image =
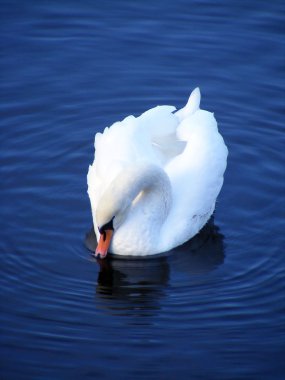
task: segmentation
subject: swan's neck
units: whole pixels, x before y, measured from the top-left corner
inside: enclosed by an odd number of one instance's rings
[[[153,240],[158,238],[160,229],[166,219],[171,206],[171,186],[170,181],[166,173],[157,166],[149,164],[144,164],[137,166],[130,166],[118,175],[110,185],[100,201],[97,211],[97,220],[102,220],[107,221],[115,216],[114,221],[115,235],[113,240],[118,240],[123,234],[129,241],[135,236],[141,236],[142,240],[145,244],[147,240]],[[135,229],[139,233],[134,233]]]
[[[144,164],[139,166],[130,167],[120,174],[115,181],[112,191],[114,197],[117,198],[124,208],[129,208],[129,212],[134,212],[136,208],[142,208],[144,205],[143,212],[156,219],[161,219],[166,217],[169,211],[171,200],[171,187],[169,178],[164,171],[155,165]]]

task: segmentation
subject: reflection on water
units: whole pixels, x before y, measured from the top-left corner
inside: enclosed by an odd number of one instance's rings
[[[129,289],[133,287],[140,288],[148,291],[162,285],[167,285],[169,277],[169,266],[166,257],[158,257],[160,258],[146,259],[139,259],[135,260],[129,259],[124,260],[115,258],[110,258],[106,260],[98,260],[98,264],[100,265],[100,271],[98,277],[98,287],[102,293],[117,295],[120,289],[125,288]]]
[[[173,253],[172,268],[181,272],[186,272],[191,275],[199,275],[207,273],[213,270],[224,262],[225,253],[224,252],[224,235],[219,231],[219,227],[214,224],[214,218],[212,217],[202,230],[192,239],[187,242],[183,245],[176,248],[175,250],[171,251]]]
[[[135,314],[136,318],[155,315],[160,308],[160,302],[164,295],[164,289],[167,287],[169,279],[169,265],[166,257],[162,257],[150,259],[119,259],[115,257],[110,257],[106,259],[97,261],[100,268],[97,281],[96,290],[96,297],[100,299],[101,307],[112,314],[129,315]]]
[[[166,254],[143,258],[130,258],[110,255],[104,260],[96,259],[100,269],[97,280],[96,295],[104,302],[104,309],[108,309],[112,312],[127,314],[132,311],[136,310],[136,315],[148,315],[153,314],[155,310],[159,310],[160,301],[169,285],[172,269],[177,272],[186,273],[192,276],[204,274],[213,270],[224,262],[224,251],[223,236],[216,225],[214,225],[213,218],[195,237],[183,245],[174,249]],[[86,236],[86,245],[93,253],[96,247],[96,239],[93,229]]]

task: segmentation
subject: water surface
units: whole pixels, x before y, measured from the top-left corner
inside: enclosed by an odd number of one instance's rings
[[[1,1],[1,18],[1,187],[0,232],[1,268],[1,379],[175,379],[180,377],[202,379],[284,379],[284,305],[284,69],[284,6],[281,1],[164,1],[108,1],[103,2],[49,1]],[[158,103],[183,106],[191,90],[198,85],[202,88],[202,108],[214,112],[229,149],[228,167],[223,188],[218,200],[214,220],[191,241],[168,254],[147,260],[128,260],[112,259],[100,264],[93,259],[84,242],[92,223],[86,183],[87,166],[93,161],[93,140],[96,132],[129,114],[137,115]],[[88,235],[87,243],[92,245],[92,236]]]

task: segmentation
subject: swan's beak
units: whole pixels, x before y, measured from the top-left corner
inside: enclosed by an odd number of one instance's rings
[[[95,257],[101,258],[105,258],[108,252],[108,249],[110,245],[112,236],[113,234],[113,230],[104,230],[100,235],[99,241],[95,253]]]

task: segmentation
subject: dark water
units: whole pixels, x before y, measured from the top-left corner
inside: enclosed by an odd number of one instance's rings
[[[285,373],[284,354],[285,337],[284,214],[284,79],[284,7],[281,1],[121,1],[1,1],[1,199],[0,220],[1,242],[1,379],[178,379],[282,379]],[[214,221],[190,242],[165,256],[146,260],[110,260],[101,266],[93,259],[85,245],[85,236],[91,225],[91,214],[86,189],[86,174],[93,157],[93,140],[95,132],[131,113],[136,115],[157,104],[183,105],[190,91],[197,85],[201,87],[203,108],[214,111],[230,152],[224,187],[219,197]]]

